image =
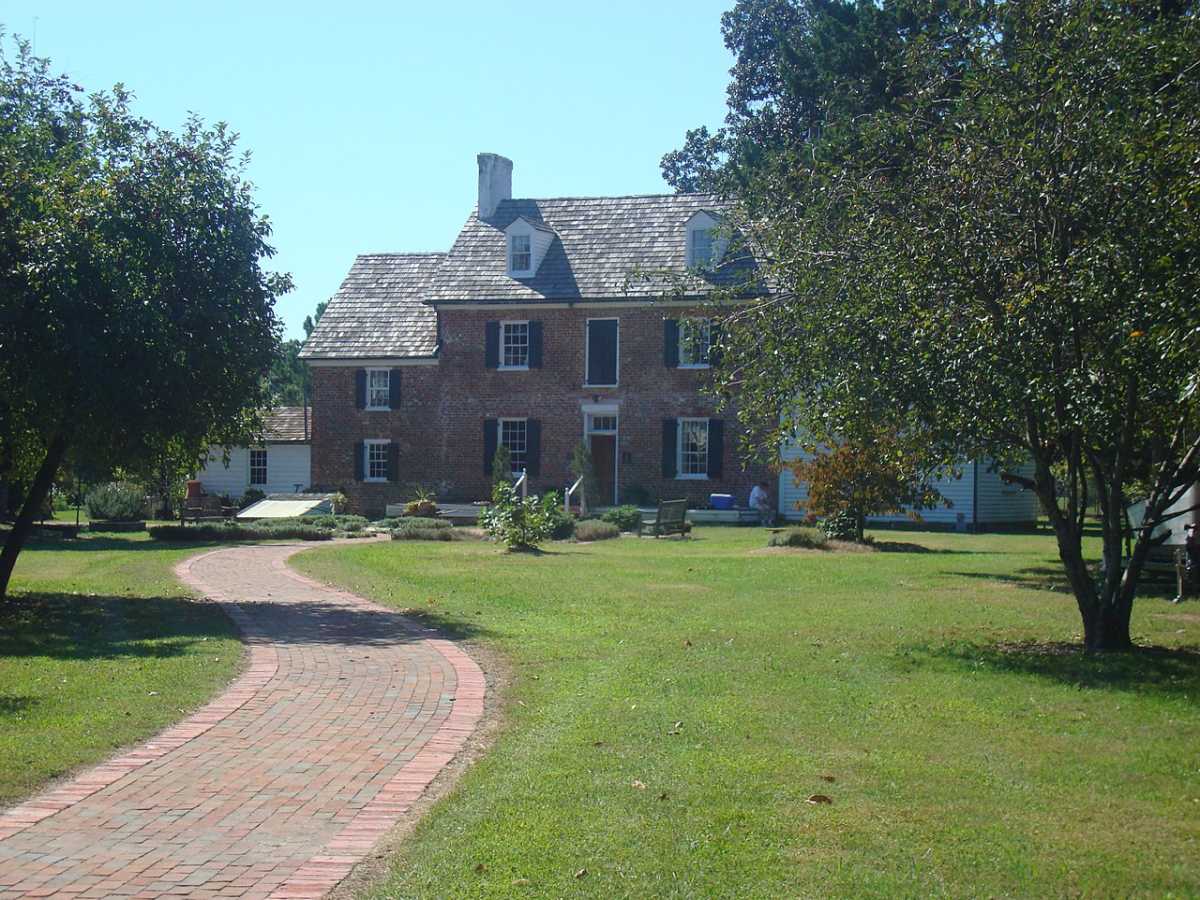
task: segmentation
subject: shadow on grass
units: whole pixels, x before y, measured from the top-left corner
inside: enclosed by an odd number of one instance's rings
[[[981,555],[987,552],[979,551],[948,548],[936,548],[909,542],[876,539],[870,543],[878,552],[893,553],[930,554],[947,555]]]
[[[0,696],[0,717],[11,716],[24,712],[41,702],[38,698],[27,696]]]
[[[1027,641],[979,644],[961,642],[938,646],[922,645],[906,648],[904,667],[910,670],[928,667],[977,671],[981,668],[1007,674],[1031,675],[1084,689],[1096,689],[1182,696],[1200,704],[1200,647],[1169,648],[1157,646],[1141,646],[1124,653],[1088,653],[1080,643]]]
[[[1041,590],[1071,594],[1070,586],[1061,567],[1049,566],[1033,566],[1016,569],[1013,573],[989,573],[956,571],[945,573],[959,577],[998,582],[1035,590]],[[1173,579],[1149,578],[1142,577],[1138,586],[1137,597],[1144,599],[1173,599],[1176,595],[1176,585]]]

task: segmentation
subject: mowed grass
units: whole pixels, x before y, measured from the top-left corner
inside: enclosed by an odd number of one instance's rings
[[[7,600],[0,603],[0,807],[27,797],[48,781],[84,765],[100,761],[122,747],[149,736],[204,703],[232,678],[241,663],[242,648],[232,624],[215,604],[197,603],[173,577],[171,567],[198,549],[155,545],[143,534],[83,534],[75,541],[35,540],[19,557]]]
[[[766,550],[763,530],[700,528],[689,541],[626,538],[589,545],[551,544],[543,555],[505,554],[488,544],[399,542],[313,550],[293,560],[302,571],[420,615],[502,655],[512,672],[499,740],[404,843],[379,897],[1132,896],[1195,896],[1200,888],[1200,606],[1141,600],[1134,617],[1137,640],[1176,650],[1128,657],[1093,658],[1006,647],[1006,642],[1077,641],[1080,626],[1072,598],[1059,588],[1053,541],[1039,535],[880,535],[919,544],[925,552],[853,553]]]

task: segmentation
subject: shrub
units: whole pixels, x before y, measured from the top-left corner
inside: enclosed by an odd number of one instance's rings
[[[448,520],[424,517],[414,517],[401,518],[392,520],[394,528],[398,530],[421,529],[436,529],[447,530],[453,526]]]
[[[391,540],[417,540],[440,541],[453,541],[463,539],[463,533],[449,527],[444,528],[440,527],[433,528],[425,527],[411,527],[409,528],[397,528],[391,532]]]
[[[145,508],[145,498],[140,488],[133,484],[113,482],[95,487],[87,496],[86,504],[89,516],[94,519],[117,521],[136,521],[144,518]]]
[[[575,534],[576,520],[574,515],[564,510],[561,504],[556,503],[553,508],[546,510],[550,525],[550,539],[555,540],[568,540]]]
[[[308,525],[273,525],[269,526],[229,524],[205,524],[189,526],[173,525],[151,526],[148,530],[152,539],[164,541],[220,541],[297,540],[312,541],[329,540],[332,536],[332,531]]]
[[[601,516],[602,520],[613,524],[621,531],[637,532],[641,524],[641,514],[637,506],[623,505],[606,510]]]
[[[532,550],[549,537],[551,532],[551,519],[559,500],[556,492],[549,492],[540,499],[533,497],[522,498],[511,483],[498,481],[493,485],[492,504],[480,513],[479,523],[489,535],[512,550]]]
[[[331,509],[334,514],[346,514],[350,512],[351,508],[351,503],[345,492],[339,491],[332,495],[331,500]]]
[[[511,471],[512,463],[511,453],[506,446],[498,445],[492,459],[492,475],[493,487],[498,484],[509,484],[513,480]]]
[[[256,488],[248,488],[242,496],[239,505],[239,509],[244,509],[266,498],[265,492]]]
[[[821,523],[822,530],[829,539],[854,542],[859,539],[859,517],[851,511],[846,511],[828,516]]]
[[[825,548],[828,538],[824,532],[816,528],[802,527],[772,534],[769,539],[768,544],[773,547],[798,547],[810,549],[821,549]]]
[[[575,529],[575,539],[580,542],[588,542],[619,537],[620,533],[619,527],[610,522],[601,520],[585,520],[577,523]]]
[[[414,499],[405,505],[404,515],[407,517],[416,517],[431,518],[437,515],[438,511],[438,506],[433,500],[427,499]]]

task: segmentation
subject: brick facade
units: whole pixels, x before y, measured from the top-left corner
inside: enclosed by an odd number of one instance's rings
[[[356,409],[356,366],[314,366],[312,473],[315,488],[344,491],[363,515],[382,515],[386,504],[411,499],[415,483],[435,490],[440,501],[457,502],[486,499],[491,483],[484,470],[484,420],[502,418],[538,419],[541,431],[540,472],[530,481],[533,492],[563,488],[573,480],[568,470],[572,452],[584,437],[584,406],[595,403],[618,406],[617,489],[623,501],[639,488],[654,499],[688,498],[694,507],[706,506],[710,492],[732,493],[743,506],[754,481],[771,479],[765,466],[744,470],[738,460],[737,421],[729,410],[718,413],[713,401],[702,393],[709,370],[668,368],[664,356],[664,318],[685,316],[686,310],[649,305],[609,307],[583,304],[570,308],[527,308],[477,311],[443,306],[439,311],[440,350],[435,364],[403,365],[400,407],[386,412]],[[680,417],[719,418],[725,423],[721,477],[698,480],[663,478],[663,420]],[[485,332],[488,321],[528,319],[542,322],[543,360],[542,367],[518,371],[492,370],[485,365]],[[585,387],[585,331],[588,318],[619,319],[619,385],[614,388]],[[367,439],[388,439],[398,447],[394,480],[379,484],[356,480],[355,449]]]

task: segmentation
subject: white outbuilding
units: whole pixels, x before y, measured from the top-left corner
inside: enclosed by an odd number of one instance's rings
[[[311,417],[308,407],[280,407],[271,411],[266,418],[263,442],[250,446],[231,448],[227,462],[222,447],[211,447],[207,461],[197,476],[206,494],[240,499],[251,487],[267,494],[301,493],[309,487],[311,478]]]

